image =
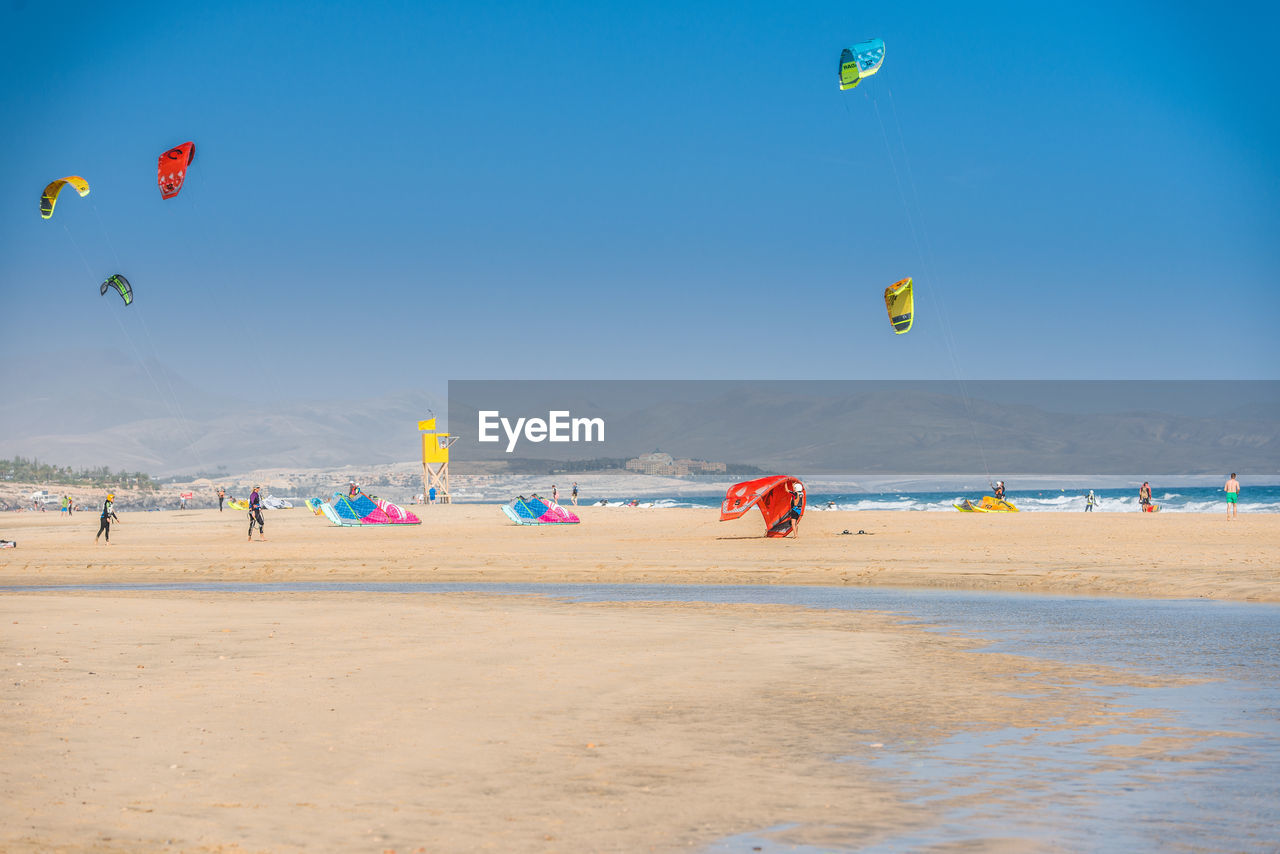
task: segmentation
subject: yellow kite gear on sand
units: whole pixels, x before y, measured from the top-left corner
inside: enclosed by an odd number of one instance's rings
[[[962,512],[1020,512],[1018,508],[1009,502],[997,499],[993,496],[985,496],[977,504],[966,499],[960,504],[952,504],[956,509]]]

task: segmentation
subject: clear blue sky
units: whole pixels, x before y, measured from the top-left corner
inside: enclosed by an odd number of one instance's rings
[[[159,355],[199,388],[255,396],[339,397],[443,386],[448,378],[895,378],[1277,378],[1280,364],[1280,107],[1272,59],[1279,15],[1267,4],[811,3],[371,3],[55,4],[8,1],[0,12],[0,275],[6,308],[0,356],[8,374],[53,348],[111,349],[125,358]],[[882,73],[850,93],[835,87],[840,47],[876,35],[888,44]],[[162,202],[154,180],[157,154],[188,139],[197,142],[196,162],[179,199]],[[915,275],[919,319],[910,335],[891,335],[880,295],[885,285]],[[82,174],[94,188],[87,199],[63,197],[51,222],[38,218],[38,193],[51,178]],[[130,310],[96,292],[110,272],[127,274],[137,294]],[[86,384],[107,381],[91,359],[82,364]]]

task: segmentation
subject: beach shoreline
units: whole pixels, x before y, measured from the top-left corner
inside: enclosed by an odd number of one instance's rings
[[[802,522],[799,539],[766,540],[758,514],[720,524],[716,510],[580,507],[581,525],[529,527],[512,526],[492,504],[416,507],[424,522],[417,526],[335,528],[303,508],[267,512],[266,542],[247,542],[244,513],[197,510],[122,514],[110,545],[94,542],[98,514],[22,513],[3,516],[3,537],[18,541],[18,548],[0,551],[0,587],[201,582],[452,582],[855,585],[1096,596],[1280,601],[1280,514],[1246,514],[1231,522],[1216,514],[1060,513],[984,514],[909,513],[864,511],[810,513]]]
[[[1197,738],[1168,738],[1168,722],[1153,716],[1128,717],[1092,685],[1150,685],[1170,682],[1098,664],[1063,664],[996,653],[971,654],[982,642],[927,630],[890,614],[815,610],[775,605],[684,603],[567,603],[544,598],[481,595],[273,594],[154,592],[25,594],[0,598],[0,640],[12,653],[3,665],[7,695],[23,709],[0,720],[7,756],[0,774],[0,847],[11,852],[164,851],[670,851],[704,847],[737,833],[767,834],[775,845],[870,845],[936,822],[939,808],[917,800],[875,761],[963,734],[1015,727],[1039,733],[1121,728],[1173,763]],[[1038,840],[1005,833],[988,840],[995,850],[1040,851]]]

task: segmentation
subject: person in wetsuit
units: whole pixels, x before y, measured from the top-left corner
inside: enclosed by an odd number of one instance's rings
[[[252,542],[252,534],[255,523],[258,527],[260,540],[265,540],[263,519],[261,507],[261,502],[259,490],[261,486],[255,485],[248,500],[249,507],[248,512],[249,517],[248,540]]]
[[[114,493],[109,493],[104,503],[100,519],[100,527],[98,532],[95,536],[95,544],[100,536],[105,534],[105,540],[109,545],[109,533],[111,520],[115,520],[118,524],[119,519],[114,510]]]

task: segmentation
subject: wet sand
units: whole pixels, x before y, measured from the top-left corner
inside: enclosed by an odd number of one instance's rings
[[[304,509],[267,512],[267,542],[247,542],[244,513],[207,510],[123,514],[110,546],[95,544],[96,514],[81,514],[69,520],[56,513],[3,514],[0,536],[20,542],[17,549],[0,551],[0,585],[182,581],[460,581],[870,585],[1070,594],[1280,601],[1280,514],[1244,515],[1232,523],[1217,514],[1061,513],[986,514],[881,512],[812,512],[805,517],[798,540],[768,540],[757,513],[726,524],[710,509],[580,508],[581,526],[518,527],[512,524],[492,505],[418,507],[422,526],[334,529]]]
[[[728,836],[786,826],[768,835],[777,842],[858,847],[929,823],[935,815],[866,763],[884,752],[977,729],[1125,726],[1125,716],[1078,685],[1121,678],[1105,668],[1057,665],[1011,656],[968,653],[969,641],[906,626],[885,615],[745,605],[567,604],[548,600],[477,595],[91,593],[9,595],[0,600],[5,713],[0,721],[0,850],[24,852],[272,851],[668,851],[702,847]],[[1136,730],[1146,747],[1176,762],[1188,744],[1144,723]],[[987,849],[1037,850],[1036,840],[990,840]]]
[[[872,612],[823,612],[776,606],[695,604],[587,604],[477,594],[65,592],[0,596],[0,850],[21,852],[600,851],[694,850],[736,834],[762,834],[778,844],[859,847],[931,824],[941,807],[914,798],[871,763],[880,754],[969,732],[1107,726],[1133,734],[1136,749],[1176,767],[1196,741],[1106,704],[1089,684],[1143,684],[1143,678],[1101,667],[970,652],[973,643]],[[525,528],[509,525],[494,506],[422,507],[425,525],[404,528],[334,529],[302,509],[267,514],[267,542],[246,542],[244,514],[209,511],[125,514],[110,546],[93,543],[96,517],[12,513],[1,520],[19,548],[0,552],[0,585],[190,581],[532,581],[890,585],[1141,596],[1280,600],[1277,572],[1278,517],[1025,514],[1010,516],[886,513],[813,513],[795,541],[763,540],[758,518],[720,524],[714,511],[584,508],[580,526]],[[972,841],[981,850],[1035,851],[1044,840],[989,836]]]

